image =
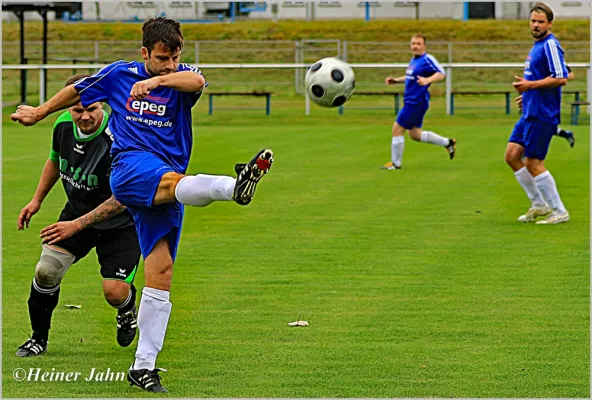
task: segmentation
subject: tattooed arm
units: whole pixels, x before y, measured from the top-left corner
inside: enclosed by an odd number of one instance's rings
[[[99,223],[110,219],[124,211],[126,207],[117,201],[113,195],[110,198],[88,213],[72,221],[64,221],[55,223],[44,228],[39,234],[44,244],[54,244],[70,237],[82,230],[93,226]]]

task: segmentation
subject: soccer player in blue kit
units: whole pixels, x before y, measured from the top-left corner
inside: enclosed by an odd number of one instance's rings
[[[554,178],[545,167],[544,163],[552,137],[557,131],[557,127],[560,121],[561,87],[568,82],[568,73],[564,59],[563,50],[551,30],[554,13],[545,3],[536,3],[530,12],[530,30],[535,42],[527,58],[525,65],[524,77],[515,77],[518,81],[513,83],[516,90],[522,94],[522,104],[523,114],[516,124],[510,137],[505,154],[505,159],[531,202],[529,210],[517,220],[521,222],[534,222],[538,216],[548,216],[544,220],[538,221],[537,224],[555,224],[569,221],[569,214],[560,198]]]
[[[402,159],[404,147],[404,134],[407,129],[412,140],[433,144],[444,147],[447,151],[451,160],[455,157],[456,140],[443,137],[431,131],[422,130],[423,119],[429,107],[430,94],[428,89],[431,84],[445,79],[445,73],[436,59],[426,52],[426,37],[420,34],[416,34],[412,37],[410,45],[412,58],[404,76],[394,78],[390,76],[385,79],[386,85],[393,85],[399,83],[405,83],[404,100],[404,105],[398,115],[392,129],[391,156],[391,161],[380,168],[387,170],[396,170],[402,168]]]
[[[216,201],[234,201],[242,205],[249,204],[259,181],[269,170],[273,161],[273,152],[269,149],[261,150],[248,164],[236,164],[237,178],[204,174],[185,175],[192,147],[192,123],[191,110],[208,84],[198,68],[179,62],[184,39],[178,21],[162,17],[146,21],[142,28],[142,62],[117,61],[105,67],[90,77],[82,79],[63,89],[47,102],[37,107],[19,106],[11,118],[26,126],[32,125],[54,112],[80,102],[84,106],[99,101],[107,102],[112,109],[109,127],[115,139],[112,149],[113,165],[110,182],[113,194],[133,215],[144,261],[145,283],[140,302],[138,318],[139,338],[135,359],[128,372],[129,383],[151,392],[168,392],[160,383],[159,369],[155,367],[157,354],[161,351],[172,307],[169,297],[173,267],[179,241],[185,204],[202,207]]]

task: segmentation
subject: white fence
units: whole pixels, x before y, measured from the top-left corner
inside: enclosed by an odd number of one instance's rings
[[[451,115],[452,89],[454,70],[477,68],[504,69],[522,69],[525,63],[444,63],[440,65],[446,70],[446,106],[447,114]],[[6,64],[1,66],[3,70],[39,70],[39,82],[46,82],[46,75],[48,70],[84,69],[92,69],[97,70],[107,65],[101,64],[22,64],[14,65]],[[275,64],[267,63],[263,64],[247,63],[240,63],[238,64],[200,64],[199,68],[203,70],[214,69],[283,69],[305,70],[312,65],[301,63],[287,63]],[[398,68],[403,69],[407,68],[408,64],[404,63],[350,63],[351,67],[355,69],[370,68]],[[592,82],[590,68],[591,63],[570,63],[570,67],[575,68],[584,68],[587,70],[586,99],[590,99],[589,95],[592,91]],[[39,97],[39,102],[42,103],[46,101],[45,85],[40,84]],[[305,108],[307,115],[309,111],[309,104],[307,96],[306,98]]]

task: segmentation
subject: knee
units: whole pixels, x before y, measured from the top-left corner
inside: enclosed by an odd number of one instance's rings
[[[36,266],[35,273],[35,278],[39,286],[48,288],[58,285],[70,266],[74,263],[75,257],[71,254],[59,251],[47,245],[42,245],[42,252],[40,260]]]
[[[521,154],[519,152],[512,149],[513,150],[507,150],[504,157],[506,164],[507,164],[511,167],[515,168],[518,164],[522,164],[521,158]]]
[[[542,162],[538,160],[527,159],[525,162],[525,165],[527,169],[531,176],[535,177],[546,171]]]
[[[122,304],[129,296],[130,285],[126,283],[119,281],[104,281],[103,288],[103,292],[105,299],[110,305],[115,306]]]
[[[60,276],[57,269],[50,264],[40,261],[37,265],[35,272],[35,278],[39,286],[47,288],[53,287],[59,284],[61,280],[62,276]]]
[[[395,136],[400,136],[404,135],[405,129],[396,122],[393,125],[392,131],[392,135]]]

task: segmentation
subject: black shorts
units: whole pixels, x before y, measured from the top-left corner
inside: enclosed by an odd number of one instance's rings
[[[103,279],[121,280],[131,284],[135,277],[139,262],[141,253],[137,235],[134,225],[128,226],[116,229],[100,229],[88,228],[81,231],[71,237],[59,242],[55,243],[56,246],[62,248],[75,256],[75,263],[86,256],[94,247],[101,267],[100,271]],[[76,218],[71,212],[67,206],[62,212],[58,221],[70,221]]]

